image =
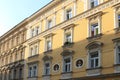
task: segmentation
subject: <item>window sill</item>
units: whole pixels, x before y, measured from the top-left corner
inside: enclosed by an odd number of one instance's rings
[[[89,76],[100,75],[101,73],[102,67],[98,67],[96,68],[92,68],[86,69],[88,77]]]
[[[46,54],[47,54],[52,52],[52,48],[51,50],[48,50],[43,53]]]
[[[38,78],[38,76],[34,76],[32,77],[26,77],[29,78]]]
[[[50,74],[46,75],[42,75],[42,77],[47,77],[52,75]]]
[[[63,72],[60,74],[72,74],[74,72],[71,71],[69,72]]]
[[[61,73],[61,80],[65,80],[63,79],[67,80],[66,79],[68,80],[72,78],[72,73],[74,72],[71,71],[69,72],[65,72]]]
[[[67,43],[63,43],[65,44],[61,47],[65,48],[68,47],[69,48],[73,47],[74,43],[75,42],[71,42]]]
[[[114,30],[116,34],[119,33],[120,33],[120,27],[116,28]]]
[[[100,39],[103,34],[101,33],[94,36],[90,37],[89,37],[86,39],[90,41],[93,40]]]
[[[114,67],[119,66],[120,66],[120,63],[115,64],[113,65]]]
[[[35,57],[38,57],[39,55],[40,54],[36,54],[27,58],[30,59]]]
[[[102,67],[98,67],[94,68],[89,68],[85,70],[93,70],[98,69],[102,69]]]

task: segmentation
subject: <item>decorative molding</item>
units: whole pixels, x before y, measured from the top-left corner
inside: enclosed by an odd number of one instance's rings
[[[50,29],[42,32],[37,36],[36,37],[38,38],[50,33],[51,33],[57,30],[65,27],[66,26],[71,25],[69,24],[74,24],[75,22],[80,20],[84,18],[86,18],[99,12],[100,12],[105,9],[109,7],[117,4],[120,3],[120,0],[111,0],[107,1],[99,5],[92,9],[90,9],[82,13],[77,15],[74,17],[73,17],[70,19],[61,23],[54,26]],[[30,38],[29,40],[31,40]]]
[[[53,57],[46,55],[41,59],[44,61],[50,61],[54,58]]]
[[[67,56],[72,55],[75,53],[73,50],[62,50],[64,51],[60,54],[63,56]]]

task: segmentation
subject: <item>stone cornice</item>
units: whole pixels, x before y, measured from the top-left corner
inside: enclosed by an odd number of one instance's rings
[[[47,34],[49,34],[59,29],[61,29],[65,27],[66,26],[71,25],[69,24],[74,24],[75,22],[80,20],[81,19],[86,18],[100,12],[105,9],[109,7],[113,7],[112,6],[117,4],[120,3],[120,0],[111,0],[107,1],[99,5],[94,8],[88,10],[80,14],[79,14],[72,18],[57,25],[56,25],[53,27],[47,30],[42,32],[37,36],[35,37],[38,38],[45,36]],[[28,41],[32,39],[34,39],[32,38],[30,39],[28,39]]]
[[[53,6],[57,3],[61,2],[61,0],[56,0],[49,2],[49,3],[39,10],[33,14],[29,17],[25,19],[19,23],[7,32],[1,36],[0,35],[0,40],[4,39],[6,36],[11,35],[9,34],[15,31],[15,30],[22,26],[22,27],[26,27],[21,25],[23,25],[28,23],[31,19],[36,18],[37,15],[38,17],[38,14],[43,14],[43,12],[44,12],[48,9]],[[42,16],[41,15],[41,17],[42,17]]]

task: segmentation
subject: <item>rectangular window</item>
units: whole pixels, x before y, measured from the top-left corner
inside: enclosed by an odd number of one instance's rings
[[[72,36],[70,32],[69,34],[67,34],[65,35],[66,41],[67,42],[72,42]]]
[[[120,29],[120,13],[118,16],[118,26]]]
[[[73,29],[74,28],[68,28],[64,30],[64,43],[68,42],[71,43],[72,43],[73,39],[72,41]]]
[[[117,49],[117,56],[116,54],[117,58],[117,63],[120,64],[120,46],[118,46]]]
[[[39,27],[36,27],[35,30],[35,35],[38,35],[39,33]]]
[[[52,27],[52,20],[48,20],[47,30],[48,29]]]
[[[98,33],[99,35],[99,27],[97,22],[96,24],[92,24],[91,27],[91,37],[96,36]]]
[[[37,76],[37,66],[33,66],[33,77]]]
[[[32,77],[32,67],[29,67],[29,77]]]
[[[23,78],[22,74],[24,73],[22,73],[23,71],[21,67],[19,70],[19,79]]]
[[[38,54],[38,48],[37,44],[34,48],[35,52],[35,54]]]
[[[93,8],[98,5],[98,0],[91,0],[90,4],[91,8]]]
[[[29,72],[28,70],[29,74],[28,73],[29,77],[36,77],[37,75],[37,65],[35,64],[29,66]]]
[[[72,10],[70,9],[66,11],[66,20],[70,20],[68,19],[72,18]]]
[[[30,51],[31,55],[29,56],[33,56],[34,54],[34,50],[32,46],[30,49]]]
[[[97,50],[96,52],[94,52],[90,53],[90,58],[89,62],[90,60],[90,66],[89,64],[90,68],[94,68],[99,67],[99,54]]]
[[[50,63],[45,63],[45,75],[49,75],[50,73]]]
[[[51,41],[49,39],[47,42],[47,51],[50,50],[51,50],[52,44],[51,46]]]
[[[66,58],[65,60],[64,58],[64,72],[70,72],[71,70],[71,59],[70,58]]]
[[[31,29],[31,37],[35,36],[34,35],[34,29]]]

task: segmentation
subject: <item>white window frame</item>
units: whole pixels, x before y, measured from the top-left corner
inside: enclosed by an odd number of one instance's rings
[[[99,0],[90,0],[90,8],[93,8],[99,5]],[[92,7],[91,3],[94,2],[94,6]]]
[[[45,42],[45,51],[48,51],[52,49],[52,40],[52,36],[48,36],[50,37],[46,37]],[[50,41],[51,45],[50,47],[51,47],[49,50],[48,47],[48,43],[46,42]]]
[[[50,20],[47,20],[47,29],[48,29],[52,28],[53,24],[53,20],[52,19],[48,19]]]
[[[114,23],[114,28],[120,28],[118,19],[118,15],[120,15],[120,11],[119,10],[117,11],[115,7],[114,12],[114,19],[115,23],[114,21],[115,25]]]
[[[67,20],[71,19],[73,16],[72,8],[66,10],[66,13],[65,16],[66,14],[65,19]],[[69,18],[67,17],[69,14]]]
[[[39,42],[37,42],[29,46],[29,54],[30,52],[29,57],[33,56],[37,54],[39,54]],[[32,51],[30,50],[33,49]],[[37,46],[37,47],[36,48],[36,46]]]
[[[31,37],[34,37],[35,33],[34,35],[34,32],[35,31],[33,27],[31,30]]]
[[[30,64],[32,65],[28,65],[28,77],[34,77],[38,76],[38,65],[36,64]],[[34,66],[36,66],[36,71],[34,69]],[[34,70],[36,72],[36,74],[35,76],[34,74]],[[29,70],[31,67],[31,71]],[[31,73],[31,74],[30,75],[30,73]]]
[[[28,77],[32,77],[32,68],[31,65],[28,69]],[[30,70],[30,68],[31,68],[31,69]]]
[[[119,62],[120,59],[120,55],[119,57],[120,53],[118,50],[118,47],[120,47],[120,41],[119,43],[115,43],[117,44],[115,48],[115,64],[120,64],[120,60]]]
[[[92,37],[91,32],[92,30],[91,25],[96,24],[98,24],[99,29],[98,30],[98,34],[102,33],[101,32],[101,16],[99,14],[96,18],[96,20],[93,20],[93,18],[89,18],[88,21],[88,31],[89,29],[88,33],[88,37]]]
[[[40,27],[38,26],[36,27],[35,28],[35,35],[38,35],[40,32],[39,28],[40,30]]]
[[[50,72],[51,65],[49,61],[48,61],[44,63],[44,75],[50,75],[50,74],[51,70]],[[46,67],[46,64],[49,64],[49,67]],[[46,71],[46,70],[49,70],[47,74]]]
[[[100,34],[100,27],[98,23],[92,23],[94,24],[90,24],[90,35],[91,37],[95,36],[99,34]],[[92,36],[92,31],[94,27],[94,35]],[[93,25],[94,25],[97,24],[99,26],[93,27]],[[98,34],[96,32],[96,28],[98,28]]]
[[[90,50],[88,53],[88,68],[97,68],[101,66],[101,53],[99,49],[92,49],[94,50]],[[92,53],[95,53],[93,52],[98,52],[98,66],[91,67],[91,58],[90,58]],[[95,59],[96,59],[96,58],[95,57]]]
[[[71,27],[64,30],[64,43],[63,44],[68,41],[66,41],[66,36],[67,34],[71,34],[71,44],[73,41],[73,27]]]
[[[68,57],[63,57],[63,72],[71,72],[72,70],[72,56],[66,56]],[[65,71],[65,67],[66,65],[70,65],[70,70],[69,71]],[[70,63],[66,64],[65,61],[65,59],[70,59]]]

